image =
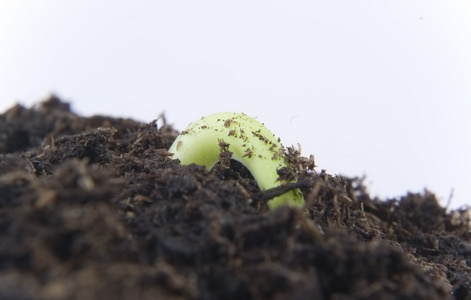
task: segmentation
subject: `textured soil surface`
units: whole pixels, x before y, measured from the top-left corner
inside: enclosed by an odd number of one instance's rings
[[[167,150],[179,133],[162,119],[145,124],[131,120],[99,116],[84,118],[72,112],[68,104],[53,96],[30,109],[17,105],[0,115],[0,299],[428,299],[471,299],[471,239],[469,213],[466,209],[450,211],[440,206],[435,196],[427,192],[420,194],[406,193],[401,199],[371,199],[360,178],[346,178],[307,168],[305,159],[292,152],[293,160],[299,162],[296,187],[301,189],[307,202],[304,210],[283,207],[271,212],[266,209],[267,192],[261,192],[247,170],[234,162],[230,168],[219,166],[209,172],[197,165],[181,166],[178,161],[169,158]]]

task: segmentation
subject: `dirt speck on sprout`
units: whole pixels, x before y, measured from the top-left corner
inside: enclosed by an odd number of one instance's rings
[[[244,153],[243,157],[246,157],[251,158],[253,153],[251,149],[249,148],[248,147]]]
[[[231,119],[227,119],[224,123],[224,127],[228,128],[231,124],[233,120]]]

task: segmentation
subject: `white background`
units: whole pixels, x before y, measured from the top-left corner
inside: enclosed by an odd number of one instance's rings
[[[386,198],[404,195],[407,191],[421,192],[426,188],[436,194],[445,206],[453,189],[451,208],[471,203],[471,2],[447,0],[343,1],[279,1],[273,0],[199,1],[94,1],[0,0],[0,112],[17,102],[30,106],[53,92],[72,104],[75,111],[83,115],[100,114],[127,117],[149,122],[165,111],[168,121],[181,131],[190,122],[210,113],[221,111],[244,112],[255,117],[281,138],[285,146],[301,143],[304,155],[315,154],[318,170],[325,169],[330,173],[352,176],[367,176],[366,183],[371,193]]]

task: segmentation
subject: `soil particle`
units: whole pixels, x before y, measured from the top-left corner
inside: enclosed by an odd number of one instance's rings
[[[81,117],[72,112],[69,104],[52,96],[31,109],[17,105],[0,115],[0,299],[428,299],[471,299],[471,240],[469,212],[466,208],[450,211],[440,206],[435,196],[428,192],[417,194],[407,193],[402,198],[382,200],[370,197],[360,178],[349,178],[314,172],[314,158],[302,158],[291,149],[288,156],[296,163],[290,172],[299,179],[293,186],[279,188],[301,189],[306,200],[305,210],[283,207],[269,212],[262,203],[278,191],[260,191],[252,176],[243,166],[231,160],[224,165],[218,164],[210,171],[196,165],[181,166],[177,161],[169,159],[168,149],[179,133],[164,122],[159,127],[156,120],[146,124],[131,120],[101,116]]]

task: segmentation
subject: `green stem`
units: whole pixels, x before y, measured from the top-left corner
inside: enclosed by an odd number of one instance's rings
[[[203,165],[209,170],[218,162],[222,149],[233,153],[231,158],[240,162],[249,170],[261,189],[264,190],[276,187],[285,182],[279,181],[278,169],[289,166],[285,159],[285,152],[283,147],[276,137],[262,124],[256,120],[244,114],[227,112],[210,115],[190,124],[177,138],[168,151],[173,154],[172,158],[180,160],[181,164],[185,165],[193,163]],[[282,205],[287,205],[301,208],[304,204],[303,195],[297,190],[293,190],[267,201],[270,209],[274,209]]]

